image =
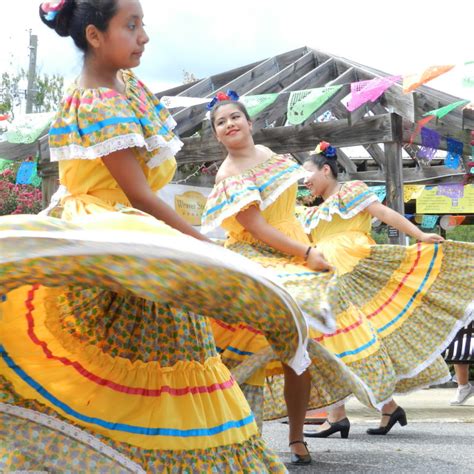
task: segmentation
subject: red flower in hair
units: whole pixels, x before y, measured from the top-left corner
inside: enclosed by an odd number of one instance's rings
[[[330,143],[325,141],[321,141],[319,144],[319,146],[320,152],[324,152],[330,145]]]
[[[217,98],[219,102],[220,101],[230,100],[229,96],[226,93],[222,92],[218,92],[216,95]]]

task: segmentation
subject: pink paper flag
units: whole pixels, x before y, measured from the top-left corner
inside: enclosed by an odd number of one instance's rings
[[[390,87],[396,82],[400,80],[402,76],[387,76],[365,81],[360,81],[355,83],[351,83],[351,97],[347,105],[347,109],[351,112],[355,110],[364,104],[369,101],[374,102]]]

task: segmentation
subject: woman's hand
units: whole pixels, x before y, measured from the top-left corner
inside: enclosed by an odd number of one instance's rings
[[[333,268],[326,260],[323,254],[315,248],[313,247],[309,253],[308,257],[306,261],[306,265],[312,270],[317,271],[321,271],[332,270]]]
[[[441,236],[437,234],[433,233],[426,233],[422,232],[418,239],[419,241],[427,243],[440,243],[444,241],[445,239]]]

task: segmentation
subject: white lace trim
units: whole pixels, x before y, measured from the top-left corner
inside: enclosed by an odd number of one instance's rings
[[[183,144],[179,138],[174,137],[171,141],[167,142],[167,147],[158,147],[159,149],[158,153],[153,156],[147,163],[147,167],[152,169],[157,167],[167,160],[174,158],[177,153],[182,149]]]
[[[177,125],[177,123],[174,119],[171,113],[164,123],[164,126],[168,128],[169,130],[173,130]]]
[[[304,177],[307,172],[303,169],[301,169],[296,171],[269,195],[266,199],[262,200],[260,195],[260,199],[259,202],[254,194],[238,201],[233,205],[227,206],[226,210],[222,212],[211,221],[203,224],[200,231],[205,234],[220,226],[224,220],[238,213],[242,209],[252,202],[258,202],[260,211],[264,210],[276,201],[278,197],[292,185],[300,179]]]
[[[329,208],[329,213],[320,214],[317,212],[314,213],[309,224],[306,223],[306,219],[302,215],[300,220],[306,233],[309,234],[311,230],[318,226],[319,222],[322,220],[329,222],[333,219],[333,215],[337,214],[343,219],[349,219],[355,216],[364,210],[370,205],[375,202],[379,202],[377,197],[374,195],[370,195],[361,203],[350,211],[346,212],[341,211],[338,206],[333,206]]]
[[[110,154],[114,152],[129,148],[145,148],[149,153],[159,148],[158,159],[154,156],[149,162],[154,163],[148,166],[152,168],[157,166],[168,158],[172,157],[182,148],[183,144],[175,135],[170,141],[166,141],[164,137],[158,135],[154,135],[146,139],[140,133],[131,133],[131,134],[116,136],[95,145],[88,147],[72,144],[62,147],[53,147],[50,149],[51,161],[58,161],[72,159],[97,159]]]
[[[0,402],[0,411],[9,415],[24,419],[62,433],[71,438],[79,441],[123,466],[130,472],[142,474],[146,472],[137,464],[109,446],[108,446],[92,435],[68,423],[44,414],[29,409]]]

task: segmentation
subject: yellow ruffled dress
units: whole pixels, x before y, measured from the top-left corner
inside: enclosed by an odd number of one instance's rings
[[[306,316],[312,327],[316,327],[329,334],[335,330],[335,322],[331,309],[337,302],[336,277],[331,273],[310,271],[302,259],[292,257],[282,253],[254,238],[235,218],[238,213],[251,205],[258,206],[267,222],[286,235],[309,246],[310,242],[295,214],[297,183],[307,172],[289,156],[274,155],[262,163],[236,176],[228,177],[217,184],[209,196],[203,215],[203,232],[209,231],[220,225],[227,231],[226,247],[258,263],[272,272],[295,299]],[[258,420],[284,415],[285,407],[280,404],[280,385],[278,391],[276,409],[272,412],[267,408],[264,415],[264,387],[267,378],[281,379],[282,367],[261,330],[243,322],[237,325],[230,325],[218,320],[212,320],[212,327],[218,351],[240,385]],[[320,344],[313,341],[310,348],[310,355],[313,362],[310,369],[315,389],[313,393],[318,405],[323,406],[342,400],[352,392],[356,392],[360,399],[370,404],[365,388],[332,353]],[[331,382],[319,389],[322,378]],[[247,311],[257,310],[255,305]],[[269,315],[270,321],[274,321],[273,315]]]
[[[449,376],[447,367],[440,355],[459,329],[473,318],[474,244],[448,241],[442,244],[418,244],[408,247],[376,244],[370,237],[371,216],[364,210],[377,199],[364,183],[357,181],[343,184],[340,190],[318,207],[305,209],[298,224],[294,218],[296,177],[285,184],[284,161],[298,173],[299,166],[284,157],[275,157],[241,176],[229,178],[217,186],[208,204],[207,213],[216,209],[224,215],[218,220],[229,233],[227,247],[271,268],[306,311],[309,307],[307,297],[316,313],[324,287],[335,317],[336,327],[332,330],[319,331],[312,325],[308,350],[313,363],[309,369],[313,380],[310,398],[310,408],[327,408],[354,394],[364,404],[380,408],[396,393],[401,393],[446,380]],[[244,325],[227,327],[215,320],[213,327],[218,349],[241,385],[254,411],[265,420],[286,415],[283,391],[283,380],[270,347],[265,344],[265,338]],[[235,219],[235,214],[253,202],[260,206],[267,221],[289,236],[306,243],[302,228],[335,269],[335,274],[319,273],[319,286],[311,295],[310,282],[316,274],[301,266],[295,272],[294,261],[252,239]],[[338,360],[344,368],[334,364],[327,353]],[[266,193],[269,188],[275,190],[270,200]],[[265,383],[265,392],[256,389]]]
[[[371,236],[371,216],[365,209],[378,199],[362,181],[343,183],[339,191],[318,207],[308,208],[300,218],[306,231],[331,265],[335,267],[337,276],[338,300],[335,306],[337,329],[333,334],[311,333],[312,339],[326,347],[348,366],[367,387],[375,405],[379,405],[396,393],[403,393],[416,388],[441,382],[449,378],[448,369],[440,355],[461,327],[474,318],[474,243],[447,241],[441,244],[425,244],[420,242],[412,246],[376,245]]]
[[[132,148],[152,189],[156,192],[172,178],[176,165],[173,155],[182,145],[172,132],[174,121],[152,93],[130,72],[124,70],[125,96],[107,88],[87,89],[71,87],[50,130],[51,157],[59,162],[61,184],[67,189],[62,199],[63,219],[44,216],[7,216],[0,219],[0,471],[110,472],[232,472],[237,473],[286,472],[285,467],[261,440],[253,415],[241,391],[217,353],[207,317],[219,318],[225,324],[243,322],[263,332],[281,358],[301,372],[308,363],[305,355],[306,323],[290,296],[260,268],[226,250],[185,236],[154,218],[134,210],[100,158],[116,150]],[[241,318],[251,304],[257,309]],[[275,320],[265,321],[270,313]]]

